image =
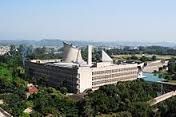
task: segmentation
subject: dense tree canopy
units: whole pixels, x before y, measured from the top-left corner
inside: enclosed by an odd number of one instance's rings
[[[29,117],[30,115],[23,112],[26,108],[30,107],[34,110],[31,116],[65,116],[73,117],[72,116],[92,117],[97,116],[97,117],[104,116],[110,117],[114,116],[119,117],[138,117],[136,116],[143,117],[155,116],[157,115],[163,117],[171,117],[176,116],[176,111],[175,105],[176,99],[174,98],[168,100],[156,106],[158,109],[157,113],[153,112],[154,107],[150,107],[147,101],[157,96],[157,92],[160,87],[156,84],[148,83],[141,80],[132,81],[124,82],[119,82],[113,85],[108,85],[100,87],[100,89],[93,92],[90,92],[86,95],[80,100],[76,100],[66,95],[66,90],[64,87],[59,90],[46,86],[48,85],[39,86],[39,93],[31,95],[27,98],[26,93],[26,86],[28,82],[25,79],[25,71],[22,65],[23,57],[28,55],[24,55],[24,51],[26,51],[26,46],[20,46],[17,48],[12,45],[9,53],[3,56],[0,56],[0,99],[4,99],[4,104],[0,106],[14,116],[24,116]],[[174,79],[176,71],[175,59],[171,59],[169,63],[168,68],[168,75],[171,75]],[[33,57],[39,58],[45,56],[45,48],[39,48],[34,51],[35,52],[29,51],[27,52],[35,54]],[[97,54],[93,55],[94,61],[98,61],[101,55],[99,50],[95,50]],[[150,48],[147,49],[155,49],[159,53],[165,54],[163,48],[161,51],[154,47]],[[128,51],[128,53],[130,48],[125,48],[124,53]],[[140,61],[146,61],[147,58],[143,57]],[[118,52],[122,50],[114,50],[108,52]],[[137,59],[136,56],[133,56],[129,59]],[[142,47],[138,50],[142,51],[146,50]],[[53,49],[51,52],[47,54],[53,55]],[[154,60],[157,58],[153,55],[152,60]]]
[[[152,109],[146,102],[156,96],[157,96],[155,89],[159,87],[158,86],[145,83],[145,82],[137,80],[138,81],[128,82],[120,82],[116,84],[118,85],[111,85],[103,86],[98,90],[94,92],[89,94],[82,103],[83,107],[82,107],[84,116],[92,116],[111,113],[123,112],[124,111],[129,113],[133,116],[143,116],[147,117],[152,114]]]

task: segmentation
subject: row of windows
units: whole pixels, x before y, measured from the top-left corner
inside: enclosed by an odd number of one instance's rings
[[[112,74],[112,77],[116,77],[126,75],[137,74],[137,72],[136,71],[133,71],[125,73],[120,73]]]
[[[53,77],[49,77],[39,76],[37,74],[33,76],[35,77],[33,78],[42,79],[47,82],[52,82],[56,83],[60,82],[60,83],[64,80],[62,79]],[[79,83],[75,80],[70,80],[72,79],[68,80],[70,79],[65,79],[65,82],[74,84],[78,84]]]
[[[111,70],[107,70],[103,71],[96,71],[91,74],[93,75],[100,74],[104,74],[111,73]]]
[[[113,82],[115,82],[128,79],[136,78],[136,75],[133,75],[129,76],[121,77],[113,79],[104,80],[93,82],[92,81],[92,85],[100,85],[98,84],[102,85],[100,84],[104,85],[104,83]]]
[[[68,76],[67,74],[67,77],[64,73],[64,75],[58,74],[60,75],[54,75],[56,74],[49,75],[42,73],[37,72],[33,72],[33,76],[36,78],[46,78],[47,81],[60,82],[60,81],[65,80],[68,82],[72,82],[78,84],[80,83],[78,78],[77,80],[76,78],[72,76]]]
[[[100,71],[96,71],[92,73],[92,75],[103,74],[107,74],[112,72],[112,73],[116,72],[127,71],[137,70],[137,68],[133,67],[135,68],[128,68],[116,69],[110,70]]]
[[[53,71],[47,72],[33,71],[34,74],[37,74],[41,76],[51,76],[58,77],[62,77],[70,79],[70,78],[75,77],[75,75],[62,73],[63,72],[51,72]]]
[[[126,68],[118,69],[114,69],[112,70],[113,74],[115,72],[127,71],[136,70],[138,68],[134,67],[132,68]]]
[[[30,72],[38,73],[42,75],[44,74],[48,75],[46,74],[51,74],[55,76],[62,75],[62,76],[73,77],[74,76],[75,78],[77,74],[78,73],[73,71],[68,73],[64,71],[65,72],[60,72],[62,71],[58,72],[54,70],[50,70],[46,68],[44,70],[43,66],[41,69],[37,68],[30,68]],[[70,71],[71,71],[71,70],[70,69]]]
[[[65,68],[61,67],[63,68],[55,66],[46,66],[46,70],[47,68],[49,72],[50,71],[61,72],[68,73],[69,74],[73,72],[73,73],[77,71],[76,70],[69,68],[71,69]]]
[[[124,73],[126,72],[122,73],[124,72],[120,73],[113,74],[107,75],[95,76],[91,79],[95,80],[108,78],[121,76],[126,75],[136,74],[135,75],[138,73],[135,71],[130,71],[132,72],[128,72]]]
[[[107,78],[111,78],[111,75],[104,75],[102,76],[96,76],[92,78],[94,80]]]
[[[77,77],[77,70],[73,69],[62,68],[55,66],[45,66],[42,64],[30,64],[26,66],[30,69],[29,70],[31,77],[37,78],[40,79],[40,78],[47,81],[47,84],[51,86],[58,87],[63,83],[64,80],[65,82],[65,86],[66,86],[71,90],[75,90],[79,89],[79,83],[80,83],[79,79],[75,78]]]
[[[137,74],[131,74],[129,75],[121,76],[111,77],[107,78],[109,79],[103,78],[99,79],[95,79],[91,82],[104,81],[102,80],[107,80],[120,79],[124,79],[126,77],[133,77],[137,78]]]
[[[64,85],[67,87],[68,87],[68,88],[73,90],[79,88],[79,85],[75,84],[71,82],[66,82],[68,83]],[[52,81],[48,81],[48,84],[51,85],[55,87],[59,87],[61,82]]]

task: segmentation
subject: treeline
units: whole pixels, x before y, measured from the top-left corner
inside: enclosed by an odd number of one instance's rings
[[[61,59],[62,57],[62,48],[57,50],[56,50],[53,48],[39,47],[38,48],[34,48],[32,49],[33,51],[25,57],[29,58],[27,59]]]
[[[26,82],[17,82],[19,81],[11,82],[6,83],[6,79],[0,78],[0,86],[2,86],[0,98],[3,99],[5,104],[0,106],[14,116],[27,116],[25,117],[34,116],[67,116],[76,117],[80,116],[85,117],[91,117],[95,116],[110,115],[108,116],[114,115],[122,117],[129,117],[134,116],[147,117],[153,115],[152,109],[147,102],[149,100],[157,96],[156,90],[159,90],[160,86],[149,84],[139,80],[135,81],[124,82],[120,82],[115,85],[109,85],[101,87],[100,89],[94,92],[91,92],[81,100],[78,101],[72,98],[61,93],[60,91],[50,87],[39,87],[39,92],[36,94],[30,95],[29,98],[26,98],[26,87],[25,89]],[[33,109],[33,113],[30,115],[23,112],[27,107],[31,107]]]
[[[54,48],[48,48],[44,46],[43,47],[39,47],[35,48],[32,46],[19,45],[16,49],[14,45],[11,45],[11,50],[15,48],[15,49],[19,51],[19,52],[23,58],[32,59],[61,59],[63,55],[63,48],[56,49]],[[106,51],[108,55],[113,56],[111,55],[128,54],[134,55],[137,54],[146,54],[163,55],[176,55],[176,50],[172,48],[159,46],[149,46],[145,47],[141,46],[133,49],[127,46],[128,47],[120,48],[122,49],[116,48],[106,50],[105,48],[105,52]],[[102,48],[95,48],[93,49],[92,60],[96,62],[101,61],[101,52]],[[82,56],[85,61],[87,60],[87,48],[82,48]],[[151,59],[145,57],[140,59]]]
[[[22,62],[22,60],[31,59],[58,59],[62,58],[62,54],[63,48],[57,49],[53,48],[49,48],[45,47],[46,46],[34,48],[33,46],[19,45],[20,46],[11,45],[10,47],[10,51],[4,55],[2,56],[0,56],[0,61],[3,62],[8,62],[6,61],[9,56],[11,56],[11,57],[15,55],[16,57],[18,57],[16,56],[21,57],[17,59],[21,59]],[[15,58],[14,56],[13,60]]]
[[[150,54],[165,55],[176,55],[176,49],[171,48],[167,47],[157,46],[146,46],[148,47],[139,46],[139,47],[135,49],[131,49],[130,47],[125,47],[122,49],[116,49],[118,48],[107,50],[107,52],[109,55],[113,55],[114,53],[114,55],[123,54]]]

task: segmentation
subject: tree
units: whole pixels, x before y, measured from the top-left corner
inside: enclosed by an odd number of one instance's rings
[[[152,107],[150,107],[147,103],[143,102],[137,102],[135,103],[131,103],[130,108],[127,110],[131,112],[134,117],[138,117],[136,116],[143,117],[148,117],[152,115]]]
[[[100,87],[99,90],[97,90],[89,94],[88,95],[85,99],[80,105],[82,107],[81,111],[83,116],[92,116],[108,114],[108,115],[111,113],[117,113],[126,111],[130,113],[131,113],[132,116],[142,116],[147,117],[151,115],[152,113],[152,109],[146,102],[156,96],[157,96],[156,89],[157,86],[146,83],[143,81],[138,80],[136,81],[122,82],[118,82],[117,85],[109,85]]]
[[[139,59],[143,62],[149,61],[149,58],[145,56],[143,56]]]
[[[132,54],[131,59],[136,60],[138,60],[138,57],[134,55],[133,56]]]
[[[156,61],[157,59],[155,55],[152,56],[152,61]]]
[[[68,91],[69,90],[65,87],[61,87],[60,89],[61,93],[66,94]]]
[[[12,55],[14,55],[16,53],[16,49],[15,45],[10,45],[10,49],[9,53]]]
[[[171,60],[168,62],[168,72],[172,74],[175,73],[176,67],[176,65],[175,61]]]
[[[161,117],[167,117],[165,116],[170,117],[175,117],[176,115],[176,110],[175,112],[176,108],[176,105],[175,107],[176,103],[176,98],[174,97],[171,98],[159,104],[158,109],[159,107],[159,112],[161,113]]]

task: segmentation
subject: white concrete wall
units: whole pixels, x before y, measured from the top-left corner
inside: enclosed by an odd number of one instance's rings
[[[92,64],[92,46],[90,45],[88,45],[88,62],[87,62],[90,67]]]
[[[38,62],[42,64],[44,63],[53,62],[61,62],[61,59],[47,59],[49,60],[45,59],[47,60],[33,59],[35,60],[31,60],[31,62],[36,63]]]
[[[63,61],[67,63],[77,62],[81,63],[84,62],[81,55],[81,50],[78,48],[74,47],[71,45],[64,43],[64,54]]]
[[[119,81],[126,81],[133,80],[137,79],[138,75],[138,71],[137,64],[133,64],[117,65],[113,64],[113,65],[98,67],[93,67],[91,68],[93,73],[92,84],[92,86],[93,90],[98,89],[98,87],[105,85],[111,84],[115,84]],[[120,74],[122,75],[112,76],[115,74]],[[112,71],[115,70],[119,70],[120,68],[120,71]],[[128,70],[123,70],[126,68],[128,68]],[[98,74],[96,73],[97,71],[98,73]],[[132,69],[129,69],[130,68]]]
[[[158,71],[159,71],[159,68],[164,66],[164,63],[161,62],[161,60],[156,60],[158,61],[147,62],[147,66],[145,68],[144,66],[143,72],[150,72],[151,73],[155,71],[155,70]]]
[[[107,64],[103,62],[101,63],[96,63],[101,65],[98,66],[100,67],[92,67],[92,70],[95,71],[102,71],[106,70],[119,69],[126,68],[130,68],[133,67],[131,68],[135,67],[137,71],[137,66],[139,65],[135,64],[125,64],[119,65],[113,64],[107,65]],[[105,66],[104,66],[100,64],[105,64]]]
[[[80,93],[81,93],[87,89],[91,89],[92,87],[92,72],[90,68],[91,67],[81,67],[78,69],[78,73],[80,74]]]

